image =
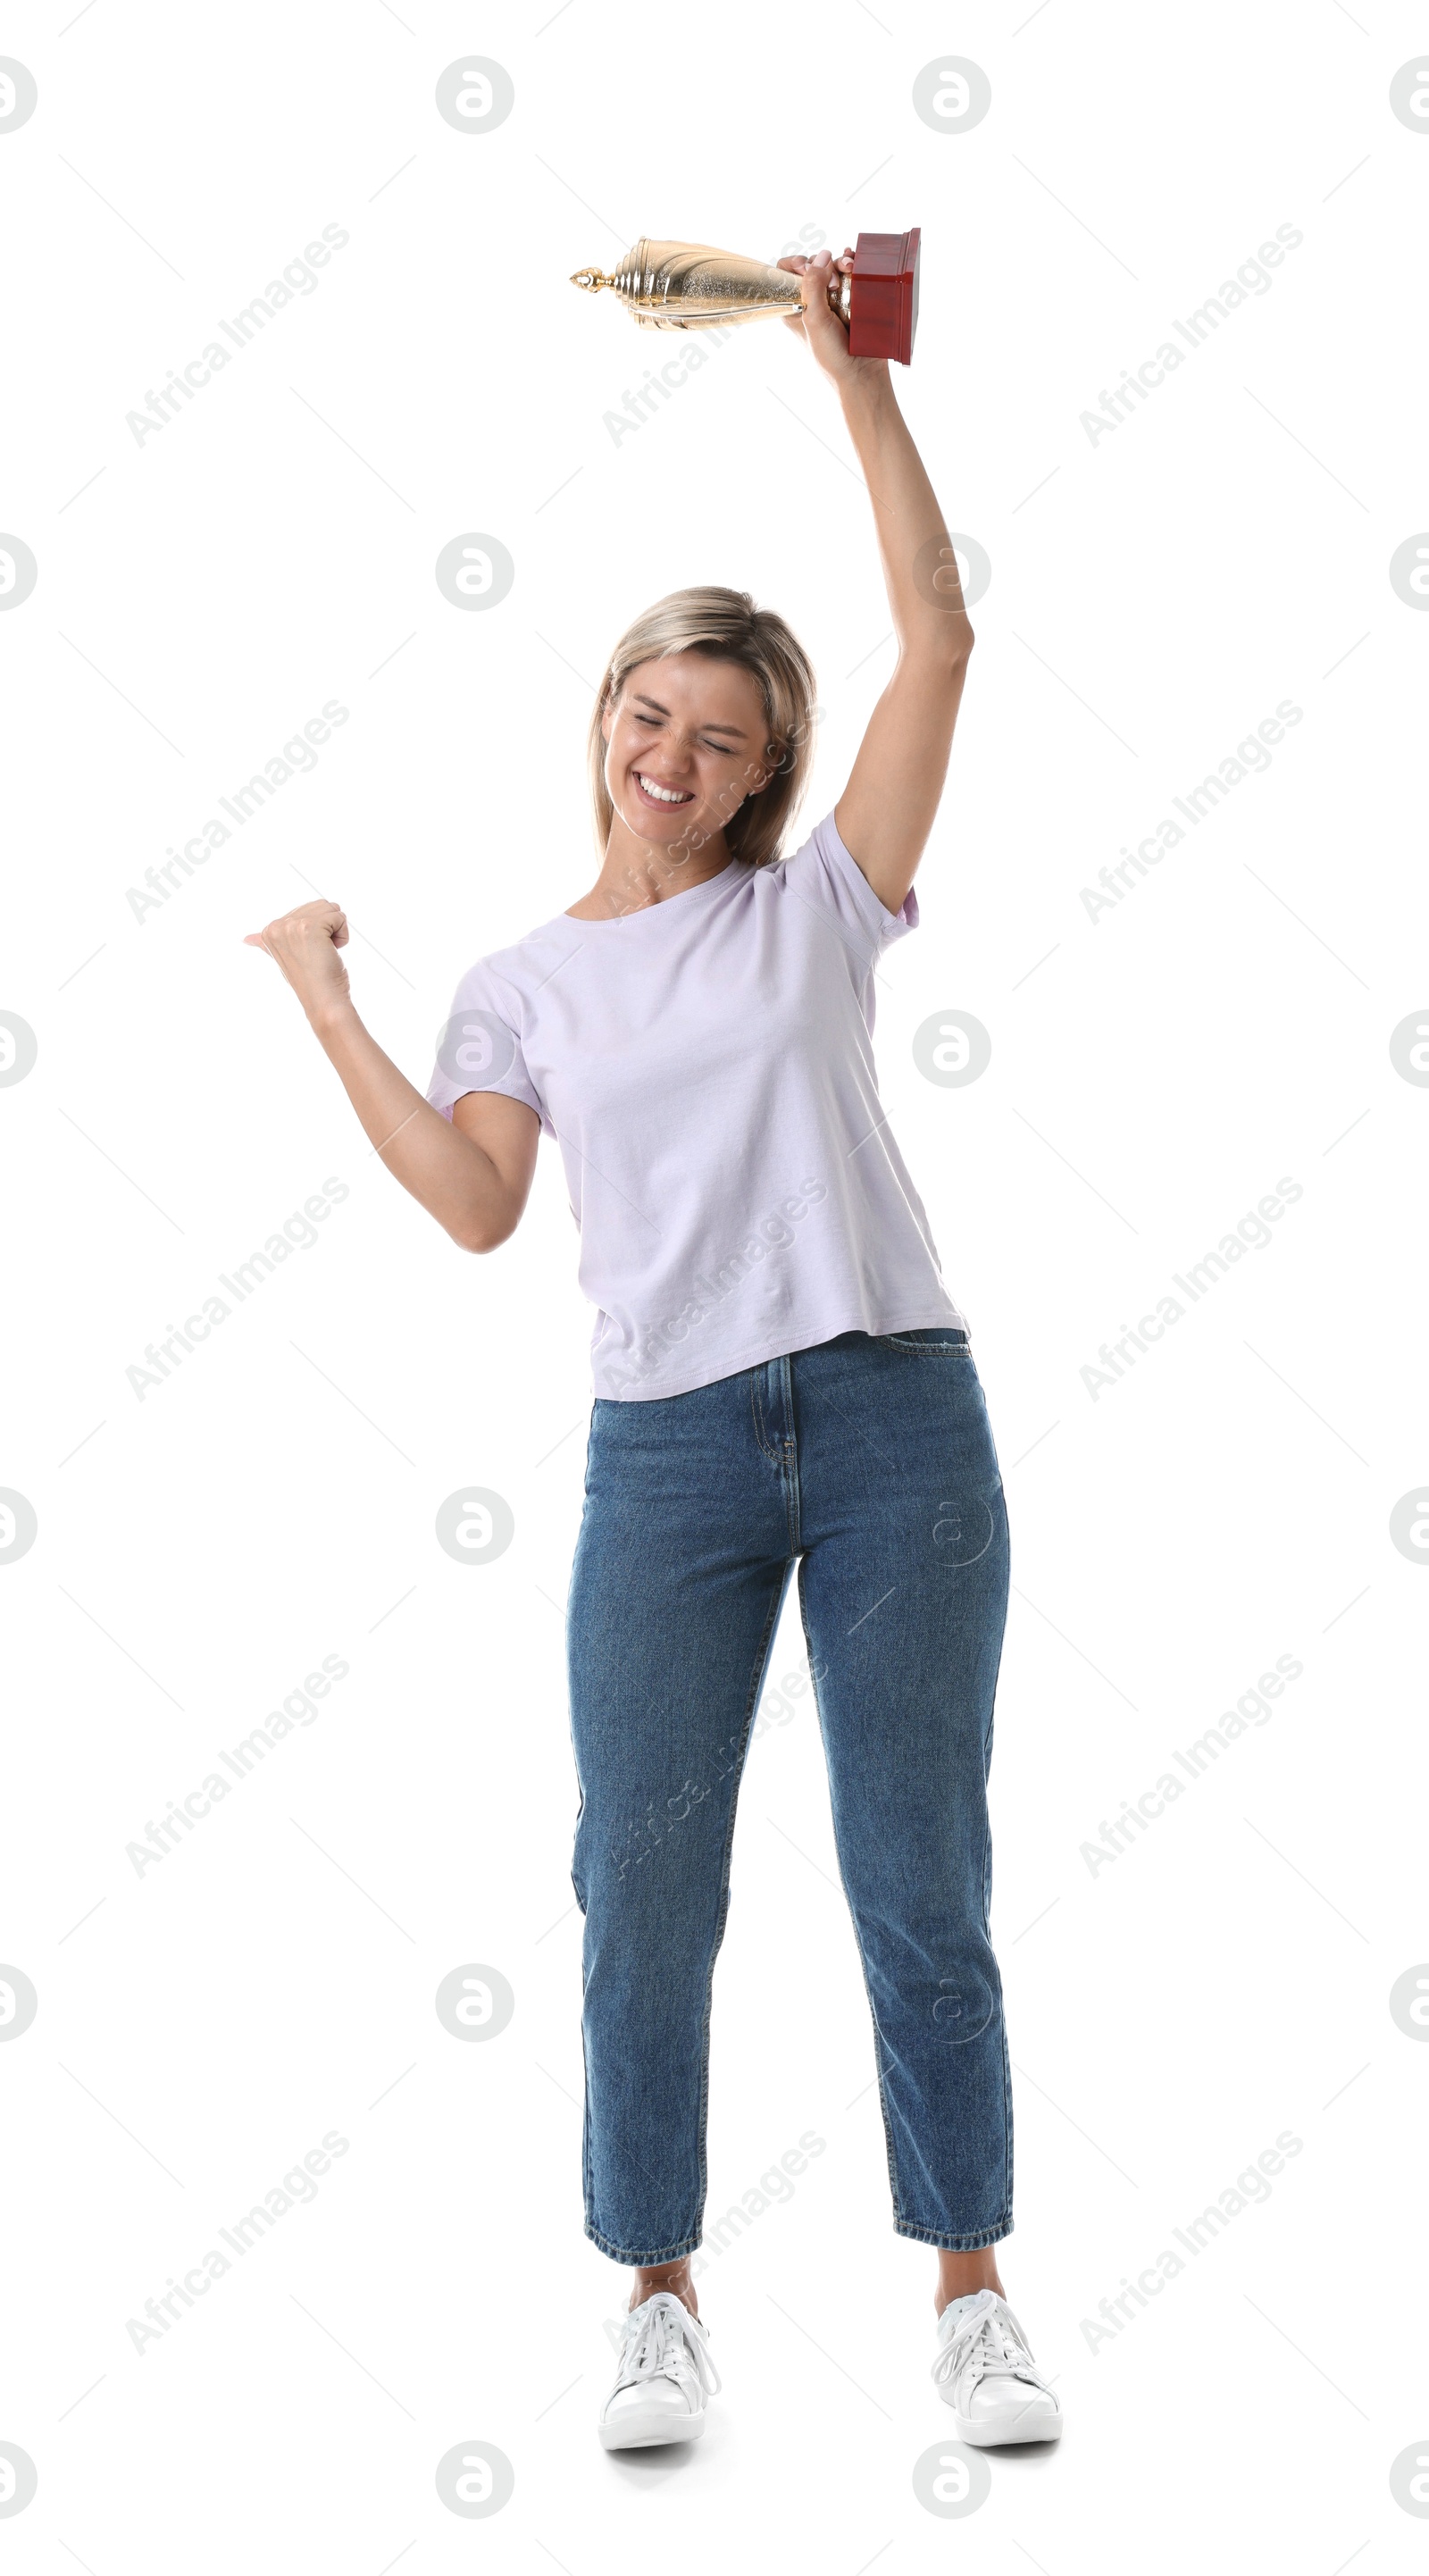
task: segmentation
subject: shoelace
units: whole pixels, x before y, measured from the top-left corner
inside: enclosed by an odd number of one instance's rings
[[[681,2363],[692,2370],[707,2394],[719,2393],[721,2382],[700,2330],[683,2303],[669,2292],[656,2292],[644,2305],[643,2319],[633,2334],[628,2333],[616,2385],[617,2389],[668,2373],[677,2375]]]
[[[964,2312],[932,2366],[931,2375],[937,2385],[954,2380],[967,2365],[972,2367],[974,2387],[985,2376],[1002,2375],[1021,2379],[1035,2387],[1042,2387],[1025,2334],[1008,2306],[994,2293],[987,2289],[976,2294],[980,2304]]]

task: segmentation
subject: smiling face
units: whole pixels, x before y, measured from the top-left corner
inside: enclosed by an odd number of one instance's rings
[[[777,764],[768,754],[768,726],[758,685],[747,668],[686,649],[642,663],[632,670],[618,698],[601,719],[606,748],[605,779],[617,815],[633,834],[666,849],[694,850],[724,831],[747,796],[759,792]]]

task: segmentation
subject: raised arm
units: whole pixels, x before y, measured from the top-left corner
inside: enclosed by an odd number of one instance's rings
[[[804,278],[805,311],[786,326],[806,335],[817,363],[833,383],[867,484],[898,650],[895,670],[874,709],[835,816],[840,837],[884,905],[896,913],[910,888],[940,801],[973,636],[943,515],[896,399],[886,361],[850,358],[846,330],[827,302],[832,257],[825,251],[812,261],[792,257],[778,263]],[[836,265],[846,268],[853,254],[846,252]]]
[[[274,958],[340,1078],[367,1135],[389,1170],[464,1250],[492,1251],[514,1231],[526,1204],[535,1165],[541,1123],[529,1105],[496,1093],[473,1092],[458,1099],[449,1124],[380,1048],[357,1014],[340,949],[348,943],[348,925],[341,907],[324,900],[310,902],[247,937]]]

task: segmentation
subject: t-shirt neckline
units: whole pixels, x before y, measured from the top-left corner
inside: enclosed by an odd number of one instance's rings
[[[655,902],[603,920],[596,920],[562,911],[561,920],[582,931],[628,926],[635,921],[664,913],[679,905],[693,906],[699,896],[709,897],[731,877],[731,873],[745,864],[735,853],[723,868],[712,877]]]

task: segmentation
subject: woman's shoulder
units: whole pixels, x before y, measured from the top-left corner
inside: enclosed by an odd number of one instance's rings
[[[838,828],[836,808],[827,812],[789,855],[777,861],[771,871],[786,889],[856,945],[880,945],[918,925],[917,902],[910,891],[899,914],[890,914],[873,889],[856,856],[849,850]]]
[[[458,990],[469,999],[478,987],[530,994],[550,976],[575,943],[566,935],[572,928],[565,914],[558,914],[508,945],[479,956],[466,970]]]
[[[811,827],[797,826],[779,857],[756,870],[756,876],[773,878],[781,881],[810,874],[836,857],[841,848],[832,809]]]

